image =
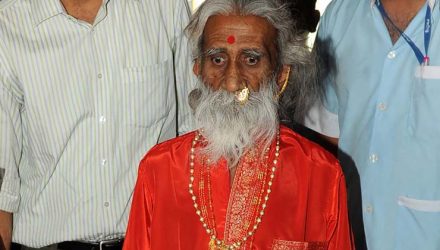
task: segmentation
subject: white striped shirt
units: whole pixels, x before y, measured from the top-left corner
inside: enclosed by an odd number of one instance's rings
[[[191,130],[190,112],[186,96],[196,83],[191,71],[191,58],[183,30],[189,19],[189,9],[186,0],[118,0],[104,1],[93,26],[68,15],[59,0],[1,0],[0,6],[0,174],[4,173],[0,193],[0,209],[13,212],[13,241],[32,247],[39,247],[62,241],[75,240],[98,240],[123,235],[125,231],[138,164],[145,152],[156,143],[176,136],[176,122],[181,132]],[[180,104],[176,105],[176,93]]]

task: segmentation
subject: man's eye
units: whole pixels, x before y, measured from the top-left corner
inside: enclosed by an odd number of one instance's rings
[[[212,57],[211,60],[213,63],[213,64],[218,65],[222,65],[225,61],[225,59],[221,57]]]
[[[246,57],[246,58],[245,60],[247,65],[252,65],[250,66],[255,65],[258,63],[258,60],[259,62],[258,58],[254,57]]]

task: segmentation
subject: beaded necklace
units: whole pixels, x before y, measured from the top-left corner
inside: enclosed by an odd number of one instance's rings
[[[209,249],[213,250],[218,249],[222,250],[233,249],[237,249],[244,245],[246,241],[254,235],[258,227],[262,220],[267,204],[273,183],[277,166],[280,146],[279,145],[279,133],[277,133],[276,139],[275,156],[273,161],[273,165],[271,168],[270,177],[268,181],[267,186],[266,194],[263,200],[263,204],[261,204],[260,211],[256,220],[250,231],[239,240],[228,245],[222,240],[217,238],[215,230],[215,225],[208,225],[208,221],[203,214],[207,215],[206,207],[201,207],[197,202],[198,199],[194,191],[194,183],[195,177],[194,178],[195,169],[194,171],[195,162],[194,164],[195,156],[195,147],[200,138],[200,134],[201,133],[197,132],[192,142],[190,153],[190,164],[189,193],[193,202],[194,207],[201,223],[207,234],[210,236]],[[269,152],[269,148],[266,148],[267,152]]]

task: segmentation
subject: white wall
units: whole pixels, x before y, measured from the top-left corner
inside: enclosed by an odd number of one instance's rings
[[[324,13],[325,9],[327,6],[331,1],[332,0],[317,0],[316,7],[316,9],[320,11],[321,15]],[[313,33],[309,34],[309,46],[312,47],[316,36],[316,33]],[[308,0],[303,0],[306,1]]]
[[[316,9],[318,9],[321,13],[321,15],[324,11],[326,7],[330,2],[332,0],[317,0]]]

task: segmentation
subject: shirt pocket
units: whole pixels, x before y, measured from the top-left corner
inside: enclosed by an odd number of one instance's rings
[[[172,109],[172,103],[170,101],[174,95],[173,78],[171,66],[169,61],[165,61],[158,64],[136,67],[131,67],[123,69],[123,87],[121,91],[123,93],[121,111],[124,122],[128,125],[138,127],[150,127],[159,123],[165,119],[170,113]]]
[[[423,250],[438,250],[440,239],[439,227],[440,223],[440,200],[424,200],[400,196],[397,201],[399,206],[398,209],[396,231],[397,244],[396,249],[406,250],[407,249],[420,249],[421,246]]]
[[[434,135],[440,135],[440,100],[439,96],[440,90],[440,66],[423,66],[416,68],[415,77],[415,83],[413,89],[413,93],[410,110],[410,127],[416,136],[422,139],[431,141]]]
[[[275,250],[326,250],[327,248],[327,242],[311,242],[291,241],[281,240],[275,239],[273,242],[272,248],[270,249]]]

